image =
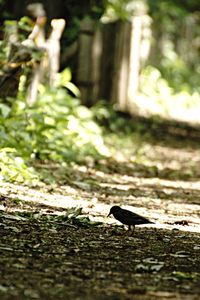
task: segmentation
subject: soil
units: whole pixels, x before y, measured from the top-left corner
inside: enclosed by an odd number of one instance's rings
[[[200,187],[199,174],[200,151],[198,142],[179,140],[172,143],[163,142],[143,145],[143,152],[135,161],[136,154],[131,154],[131,149],[123,155],[120,150],[111,158],[94,164],[66,166],[38,164],[38,168],[50,170],[55,180],[51,183],[38,183],[33,186],[7,183],[2,183],[0,189],[1,200],[0,225],[0,268],[1,272],[0,291],[0,299],[98,299],[148,299],[200,299]],[[147,217],[156,223],[148,226],[138,226],[132,235],[112,217],[107,217],[111,205],[119,205]],[[73,207],[83,207],[82,214],[75,209],[71,211],[71,218],[65,219],[65,214]]]

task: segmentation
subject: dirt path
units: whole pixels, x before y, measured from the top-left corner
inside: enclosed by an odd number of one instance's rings
[[[0,287],[0,299],[140,299],[200,299],[200,187],[199,174],[200,150],[196,147],[191,147],[179,142],[178,145],[167,145],[162,143],[151,145],[147,143],[143,145],[143,152],[140,156],[140,162],[136,161],[134,156],[123,154],[119,151],[112,160],[100,162],[91,166],[75,166],[71,167],[49,166],[54,177],[60,179],[51,184],[38,184],[33,187],[6,183],[2,183],[0,189],[1,200],[0,227],[1,234],[0,253],[1,278]],[[114,219],[106,217],[112,204],[121,205],[147,217],[156,222],[155,226],[137,228],[133,236],[126,235],[124,230]],[[72,219],[68,224],[63,217],[69,207],[82,207],[84,216]],[[98,226],[91,222],[103,222]]]

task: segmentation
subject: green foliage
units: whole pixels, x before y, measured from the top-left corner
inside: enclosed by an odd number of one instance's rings
[[[179,11],[191,12],[198,11],[199,9],[199,1],[197,0],[186,0],[182,1],[176,0],[148,0],[148,3],[151,11],[154,12],[159,12],[161,8],[165,14],[169,13],[170,14],[177,14],[175,13]]]
[[[31,27],[32,22],[30,18],[26,16],[25,16],[21,18],[18,23],[18,28],[21,30],[25,31],[29,33],[32,31],[32,25]]]
[[[105,11],[105,15],[108,19],[112,20],[112,21],[120,18],[121,19],[128,19],[130,12],[130,8],[129,8],[131,1],[129,0],[123,1],[123,2],[119,0],[106,0],[104,5],[105,5],[106,10]]]
[[[189,89],[189,85],[183,84],[180,86],[182,87],[180,91],[176,91],[175,89],[171,87],[168,81],[164,78],[159,70],[152,66],[148,66],[142,71],[141,76],[141,89],[139,94],[135,99],[135,104],[142,109],[145,114],[149,115],[149,113],[155,115],[159,115],[165,117],[172,117],[177,119],[187,120],[189,119],[194,121],[194,117],[199,109],[200,107],[198,90],[193,92]]]
[[[104,101],[99,101],[98,103],[91,108],[93,112],[98,123],[107,131],[114,132],[118,134],[122,133],[122,134],[126,133],[128,134],[133,130],[133,126],[135,126],[134,122],[127,122],[132,119],[131,118],[127,113],[127,115],[117,111],[113,106],[113,105],[108,103]]]
[[[6,43],[4,41],[0,41],[0,67],[3,66],[3,65],[7,58],[8,48],[7,46],[6,48]],[[0,76],[2,72],[0,69]]]
[[[40,85],[40,92],[37,100],[30,108],[26,103],[24,99],[13,99],[11,107],[1,102],[0,107],[0,146],[2,150],[1,157],[1,163],[2,179],[7,179],[20,181],[35,178],[35,174],[33,170],[28,168],[27,163],[35,159],[71,162],[72,161],[78,162],[86,160],[90,157],[97,159],[109,154],[107,148],[105,147],[100,127],[95,123],[92,112],[87,108],[81,105],[78,99],[74,98],[63,88],[48,88]],[[68,73],[68,84],[70,76],[68,71],[64,71],[60,76],[61,79],[66,78]],[[76,94],[77,89],[72,84],[68,86],[66,82],[65,85],[72,88]],[[6,165],[2,163],[6,161]]]
[[[74,207],[72,207],[65,210],[65,214],[59,215],[58,216],[44,213],[44,212],[36,210],[34,211],[16,211],[13,215],[9,215],[9,219],[12,219],[16,221],[24,221],[29,220],[37,222],[42,222],[44,225],[54,227],[55,231],[56,230],[61,227],[59,226],[62,225],[75,227],[73,228],[84,226],[82,227],[87,227],[92,225],[95,226],[101,225],[103,223],[99,222],[91,221],[89,217],[88,216],[83,214],[81,206],[80,208]],[[15,204],[19,204],[22,200],[15,198],[17,199],[14,199]],[[4,216],[5,218],[5,213]],[[17,228],[16,231],[17,233]]]
[[[88,216],[85,216],[82,212],[82,208],[71,207],[73,208],[69,208],[65,214],[57,217],[52,217],[54,221],[63,222],[63,221],[73,225],[82,226],[86,227],[91,225],[95,225],[94,226],[102,224],[101,222],[95,222],[90,220]]]
[[[190,90],[190,86],[186,84],[182,83],[180,91],[178,91],[178,94],[176,89],[171,87],[168,80],[164,79],[161,72],[159,70],[152,66],[148,66],[142,71],[141,78],[141,89],[142,93],[148,96],[149,97],[153,96],[152,97],[156,96],[156,97],[167,101],[170,98],[177,99],[181,96],[186,95],[187,100],[191,103],[191,101],[196,103],[197,97],[199,100],[199,97],[196,89],[196,93],[192,93]],[[175,69],[174,72],[179,72],[178,66],[176,71]],[[180,70],[183,67],[180,63]]]
[[[167,80],[168,84],[172,87],[175,92],[179,92],[183,91],[192,92],[196,91],[200,92],[199,82],[200,72],[199,68],[197,67],[195,71],[194,68],[189,67],[187,63],[174,51],[172,49],[168,49],[163,57],[160,62],[160,66],[159,68],[163,77]]]
[[[149,12],[153,20],[152,27],[154,38],[154,45],[151,60],[151,64],[155,66],[161,73],[163,78],[167,80],[169,85],[176,92],[185,91],[192,93],[195,91],[200,91],[199,86],[199,79],[200,73],[198,61],[198,47],[196,41],[198,39],[200,28],[197,16],[197,5],[197,1],[184,1],[184,2],[168,0],[163,0],[159,1],[149,0]]]
[[[29,118],[29,122],[27,129],[33,141],[32,144],[33,153],[41,159],[48,159],[60,161],[64,160],[71,161],[79,161],[90,155],[97,157],[106,154],[106,151],[101,134],[101,130],[93,120],[93,116],[89,109],[81,105],[77,99],[73,98],[63,89],[48,89],[42,86],[37,102],[28,110]]]
[[[18,36],[20,41],[24,41],[32,31],[33,29],[33,22],[29,17],[25,16],[23,17],[19,20],[17,24],[18,30]]]
[[[61,73],[57,74],[57,87],[66,87],[72,94],[78,98],[79,96],[80,98],[80,92],[78,88],[71,82],[72,78],[71,72],[69,68],[64,69]]]
[[[104,3],[105,11],[103,16],[102,19],[103,22],[110,22],[118,20],[118,19],[123,20],[128,20],[131,18],[135,11],[140,10],[146,10],[146,4],[144,0],[134,0],[136,1],[128,0],[123,0],[125,1],[117,0],[104,0]]]
[[[0,180],[8,181],[12,181],[25,182],[33,181],[38,178],[37,177],[35,173],[33,168],[28,167],[23,158],[19,156],[18,156],[17,152],[15,148],[10,148],[6,147],[8,148],[1,148],[0,151],[0,169],[1,171],[0,176]]]

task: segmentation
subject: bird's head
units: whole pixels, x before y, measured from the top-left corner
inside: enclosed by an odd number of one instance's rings
[[[122,209],[118,206],[113,206],[113,208],[112,206],[108,215],[109,216],[115,213],[120,210]]]

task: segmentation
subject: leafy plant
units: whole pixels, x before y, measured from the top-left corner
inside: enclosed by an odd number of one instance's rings
[[[8,181],[29,182],[37,179],[37,176],[33,168],[27,166],[27,165],[21,156],[17,156],[17,152],[15,148],[3,148],[1,149],[0,150],[0,171],[1,169],[0,176],[0,180],[7,181]]]
[[[99,222],[95,222],[90,220],[90,218],[82,213],[82,208],[71,207],[73,208],[69,208],[65,214],[60,216],[54,217],[53,217],[55,221],[63,222],[63,221],[73,225],[81,226],[85,226],[86,227],[92,225],[99,225],[103,223]]]
[[[57,83],[59,87],[55,88],[40,86],[39,96],[37,100],[32,106],[28,106],[24,99],[13,99],[10,106],[0,102],[0,146],[2,149],[1,157],[2,163],[2,178],[8,180],[14,180],[31,179],[34,173],[32,169],[28,168],[28,163],[36,159],[71,162],[72,161],[78,162],[86,160],[90,157],[97,159],[109,154],[108,149],[105,147],[101,129],[94,120],[94,116],[91,110],[81,105],[78,99],[71,96],[66,89],[61,87],[63,81],[66,87],[77,93],[77,89],[74,85],[70,84],[70,72],[65,70],[60,76],[61,81]]]

